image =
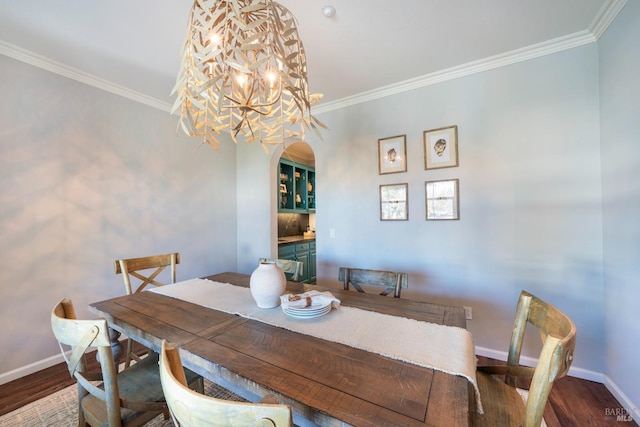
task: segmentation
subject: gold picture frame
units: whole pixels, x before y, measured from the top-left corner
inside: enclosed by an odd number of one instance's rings
[[[406,135],[398,135],[391,137],[383,138],[378,140],[379,175],[385,174],[407,172],[406,153]]]
[[[408,183],[401,183],[399,184],[388,184],[379,186],[380,198],[380,221],[404,221],[408,220]]]
[[[459,179],[447,179],[449,180],[425,181],[426,220],[460,220],[459,195]]]
[[[425,170],[451,167],[455,167],[459,166],[458,159],[458,138],[457,125],[445,127],[426,131],[423,132],[425,157]]]

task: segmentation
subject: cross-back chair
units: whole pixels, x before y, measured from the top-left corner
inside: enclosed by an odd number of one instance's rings
[[[125,286],[125,290],[127,295],[140,292],[149,284],[156,286],[162,286],[168,284],[155,279],[165,270],[165,268],[170,267],[171,283],[176,283],[176,265],[180,263],[180,253],[171,253],[167,254],[127,259],[120,259],[115,261],[115,274],[122,274]],[[131,280],[132,276],[141,281],[135,290],[133,290]],[[141,272],[154,269],[154,271],[143,273]]]
[[[281,259],[277,259],[273,260],[265,258],[260,258],[258,263],[269,262],[275,262],[278,267],[284,272],[288,280],[295,281],[299,281],[303,273],[303,262],[294,260]]]
[[[349,290],[351,285],[359,292],[365,292],[363,286],[370,285],[381,286],[385,289],[379,294],[385,296],[393,293],[393,297],[400,298],[401,290],[408,287],[408,273],[354,268],[340,267],[338,280],[342,282],[345,290]]]
[[[566,375],[572,363],[576,340],[576,327],[572,320],[557,308],[526,291],[522,291],[519,298],[506,366],[486,366],[478,367],[477,378],[484,414],[474,413],[474,426],[514,426],[537,427],[542,423],[544,410],[554,381]],[[527,323],[539,330],[543,345],[536,368],[519,365],[524,337]],[[516,381],[519,377],[531,379],[526,405],[516,387]],[[504,381],[499,380],[495,375],[505,375]]]
[[[170,267],[170,283],[176,283],[176,265],[180,263],[180,253],[168,253],[170,254],[156,255],[153,256],[115,260],[115,274],[122,274],[127,295],[141,292],[147,285],[162,286],[168,284],[157,280],[157,277],[168,267]],[[127,341],[127,346],[125,360],[125,367],[129,367],[132,360],[139,360],[139,357],[133,351],[133,341],[129,338]],[[135,289],[132,286],[132,278],[136,279],[140,281]]]
[[[283,427],[292,427],[292,414],[291,409],[287,404],[238,402],[218,399],[195,392],[186,387],[184,371],[181,361],[178,348],[176,346],[163,341],[160,359],[160,376],[166,399],[171,415],[176,426],[189,427],[203,426],[214,427],[240,426]]]
[[[95,426],[140,426],[162,413],[166,413],[167,407],[163,401],[163,395],[156,358],[149,357],[118,373],[112,356],[107,321],[103,319],[93,320],[77,320],[72,301],[68,299],[64,299],[54,306],[51,315],[51,326],[68,367],[69,373],[77,380],[78,390],[78,426],[90,425]],[[100,372],[88,372],[85,360],[85,351],[96,348],[100,362]],[[68,357],[67,347],[71,347],[71,353]]]

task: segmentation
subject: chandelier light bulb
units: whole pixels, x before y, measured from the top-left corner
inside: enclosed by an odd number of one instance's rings
[[[217,46],[220,44],[221,40],[221,39],[219,35],[215,33],[213,33],[209,38],[210,41],[213,46]]]

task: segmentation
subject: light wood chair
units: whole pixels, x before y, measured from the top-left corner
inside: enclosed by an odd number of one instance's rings
[[[407,273],[354,268],[340,267],[338,280],[342,282],[345,290],[349,290],[351,285],[359,292],[365,292],[362,286],[370,285],[381,286],[386,288],[379,294],[385,296],[393,293],[393,297],[400,298],[401,293],[401,289],[408,287],[408,277]]]
[[[180,253],[168,253],[170,254],[156,255],[153,256],[115,260],[115,274],[122,274],[125,287],[125,293],[128,295],[141,292],[148,285],[159,286],[163,286],[169,283],[160,282],[156,278],[169,266],[171,283],[176,283],[176,265],[180,263]],[[127,345],[125,361],[125,367],[129,367],[132,360],[139,360],[139,357],[133,351],[133,341],[129,338],[127,341]],[[132,277],[140,281],[135,290],[132,286]]]
[[[554,381],[566,375],[572,363],[576,341],[576,327],[571,319],[555,307],[523,290],[519,298],[506,366],[478,366],[477,378],[484,414],[474,413],[474,426],[514,426],[537,427],[541,424],[546,403]],[[536,368],[520,366],[519,362],[527,322],[539,330],[543,344]],[[518,377],[531,379],[526,405],[516,388],[516,381]],[[492,375],[505,375],[504,382]]]
[[[235,426],[292,427],[292,415],[291,408],[287,405],[271,403],[262,403],[236,402],[218,399],[194,392],[185,386],[185,376],[180,357],[178,348],[163,340],[160,358],[160,376],[169,409],[175,425],[185,427],[205,426],[212,427],[222,427]]]
[[[125,290],[127,295],[140,292],[149,284],[156,286],[162,286],[167,284],[156,280],[156,278],[166,267],[170,267],[171,279],[171,283],[176,283],[176,265],[180,263],[180,253],[171,253],[169,254],[157,255],[145,257],[126,259],[120,259],[115,261],[115,274],[122,274],[125,286]],[[131,276],[141,281],[137,288],[133,291],[131,280]],[[149,270],[156,269],[149,273],[142,274],[141,271]]]
[[[157,358],[147,357],[130,368],[118,373],[111,352],[109,331],[106,320],[77,320],[71,299],[62,299],[53,309],[51,315],[52,330],[59,344],[70,373],[77,381],[78,389],[78,426],[140,426],[162,413],[167,413],[167,407],[163,401],[163,393],[160,381]],[[85,360],[85,351],[96,347],[101,363],[101,372],[87,372]],[[69,345],[72,349],[71,355],[67,352]]]
[[[260,258],[259,262],[275,262],[278,267],[284,272],[288,280],[295,281],[299,281],[303,273],[303,262],[294,260],[280,259],[271,260],[266,258]]]

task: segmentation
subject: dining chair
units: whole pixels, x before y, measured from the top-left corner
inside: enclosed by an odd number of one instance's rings
[[[393,297],[400,298],[401,290],[408,287],[408,274],[406,273],[387,271],[373,270],[354,268],[340,267],[338,280],[342,282],[345,290],[349,290],[351,285],[359,292],[365,292],[363,286],[372,285],[386,288],[379,294],[385,296],[393,293]]]
[[[170,283],[176,283],[176,265],[180,263],[180,253],[170,253],[168,254],[126,259],[119,259],[114,262],[116,275],[122,273],[125,287],[125,293],[129,295],[140,292],[148,285],[161,286],[168,284],[157,280],[158,276],[168,267],[170,267]],[[139,356],[133,352],[133,341],[129,338],[127,341],[127,346],[125,358],[125,367],[129,367],[132,360],[139,360]],[[135,289],[132,286],[132,278],[136,279],[140,281]]]
[[[557,308],[526,291],[522,291],[518,301],[515,320],[508,355],[507,365],[497,366],[479,366],[477,370],[477,380],[484,414],[474,413],[474,426],[513,426],[538,427],[542,423],[544,410],[554,381],[566,375],[572,363],[576,340],[576,327],[572,320]],[[536,368],[526,367],[519,364],[527,323],[539,330],[543,344]],[[516,387],[517,378],[527,378],[531,380],[526,403]],[[504,376],[504,382],[493,375]]]
[[[125,286],[125,290],[127,295],[140,292],[149,284],[156,286],[162,286],[168,284],[155,279],[166,267],[170,267],[171,283],[176,283],[176,265],[180,263],[180,253],[168,253],[170,254],[157,255],[137,258],[121,259],[115,261],[115,274],[122,274]],[[131,280],[132,276],[141,281],[135,290],[133,290]],[[150,272],[142,273],[144,271],[154,269]]]
[[[292,415],[291,408],[287,405],[275,403],[264,403],[238,402],[219,399],[195,392],[186,387],[185,376],[178,347],[163,340],[160,358],[160,374],[161,382],[174,425],[183,427],[202,426],[220,427],[235,426],[292,427]]]
[[[295,281],[299,281],[303,273],[303,262],[294,260],[280,259],[271,260],[266,258],[260,258],[258,263],[269,262],[275,262],[278,267],[284,272],[287,277],[287,280]]]
[[[71,375],[77,380],[78,394],[78,426],[140,426],[162,413],[167,414],[167,407],[163,400],[163,393],[160,381],[157,358],[149,357],[118,373],[112,355],[107,321],[103,319],[93,320],[78,320],[71,300],[63,299],[53,307],[51,315],[51,326]],[[85,351],[96,348],[100,362],[100,372],[89,372],[85,360]]]

